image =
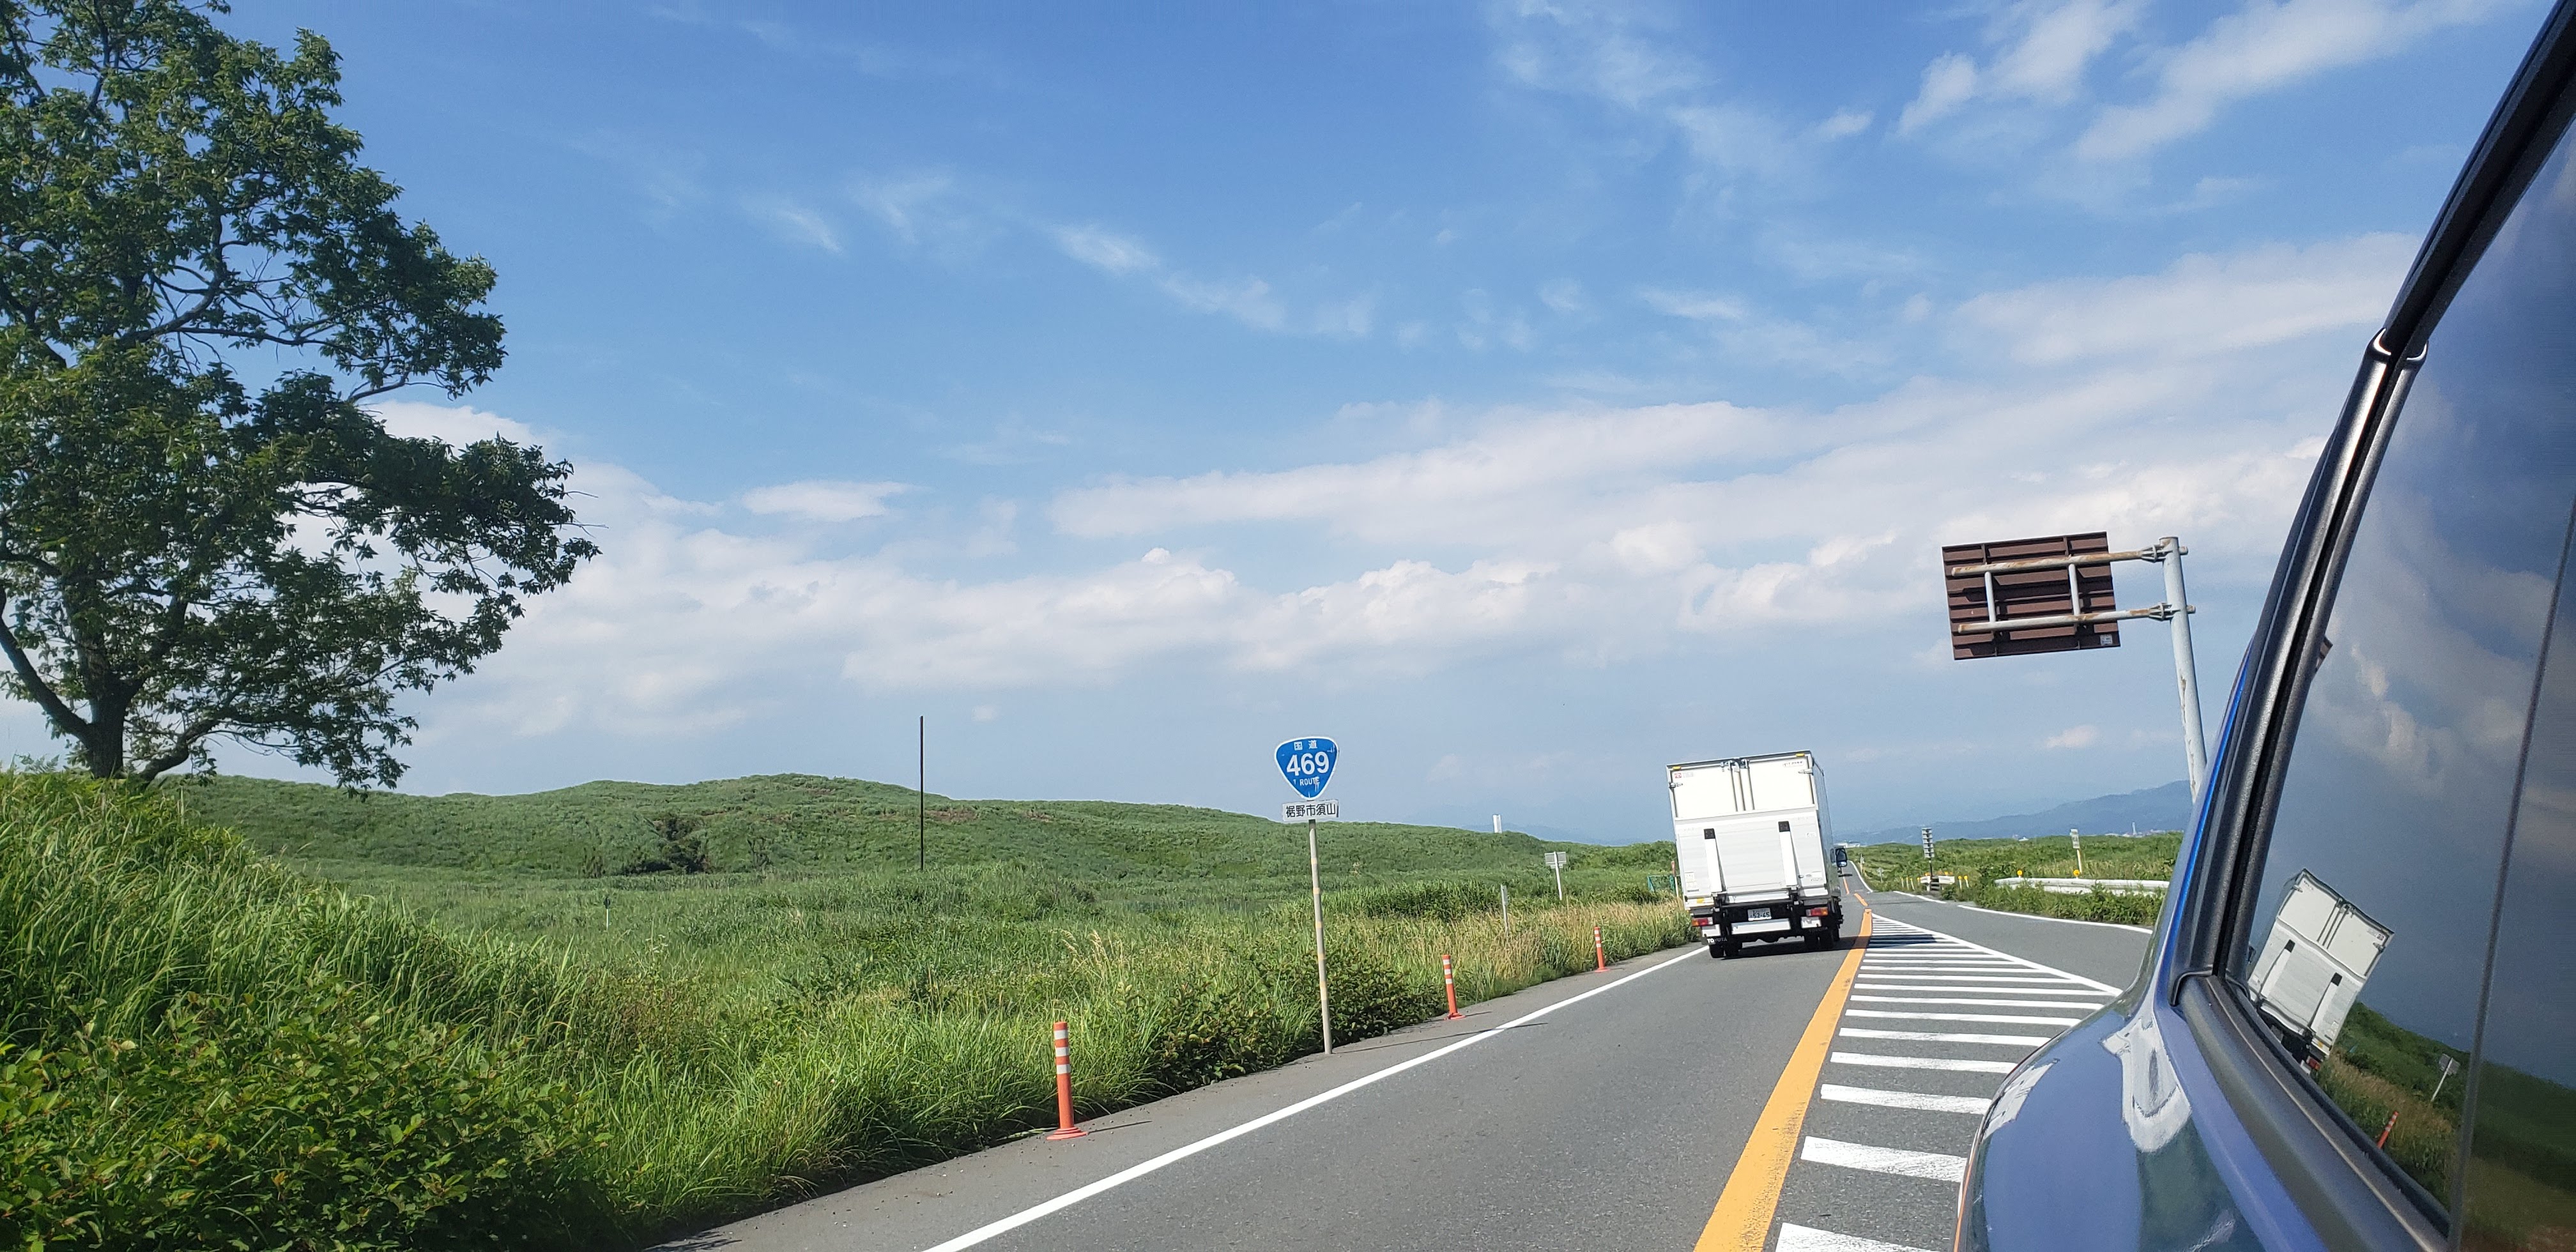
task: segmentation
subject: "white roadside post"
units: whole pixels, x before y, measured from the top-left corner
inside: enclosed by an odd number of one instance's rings
[[[1564,898],[1564,890],[1562,884],[1562,869],[1567,862],[1567,854],[1560,851],[1544,853],[1544,860],[1554,876],[1556,893],[1561,904]]]
[[[1329,995],[1325,954],[1325,938],[1321,914],[1319,862],[1317,852],[1317,818],[1310,815],[1307,821],[1310,859],[1310,884],[1316,965],[1318,978],[1319,1014],[1323,1054],[1329,1055],[1332,1050],[1332,1035],[1329,1011]]]

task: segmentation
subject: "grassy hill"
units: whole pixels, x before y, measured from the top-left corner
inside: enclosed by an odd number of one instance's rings
[[[254,845],[292,862],[360,874],[398,867],[551,878],[607,877],[650,856],[657,846],[656,818],[692,821],[715,871],[796,876],[912,869],[916,855],[916,795],[909,789],[874,782],[803,775],[773,775],[678,785],[600,782],[536,794],[417,796],[237,777],[183,780],[170,792],[192,817],[233,828]],[[1013,864],[1101,884],[1189,881],[1195,891],[1267,894],[1272,880],[1305,881],[1304,832],[1265,818],[1213,809],[1090,801],[961,800],[932,794],[926,798],[928,860],[943,867]],[[1614,848],[1433,826],[1354,822],[1323,824],[1318,841],[1326,871],[1339,886],[1366,886],[1433,876],[1511,883],[1526,893],[1548,879],[1543,852],[1569,852],[1570,886],[1610,870],[1622,883],[1670,869],[1671,848],[1663,841]]]
[[[358,796],[321,787],[232,778],[129,792],[58,774],[0,774],[0,1145],[0,1211],[0,1244],[131,1235],[133,1246],[624,1247],[997,1142],[1052,1119],[1048,1023],[1072,1022],[1083,1117],[1299,1057],[1319,1041],[1301,830],[1243,815],[1170,806],[934,799],[930,867],[913,868],[912,794],[872,783],[790,776],[668,787],[604,783],[530,796]],[[1596,925],[1613,959],[1692,941],[1682,910],[1645,886],[1670,855],[1661,842],[1615,850],[1444,828],[1345,823],[1323,828],[1334,1036],[1361,1039],[1437,1013],[1442,954],[1455,956],[1462,1002],[1592,968]],[[683,830],[699,872],[618,872],[668,855]],[[1568,901],[1557,903],[1539,853],[1569,851]],[[1493,888],[1513,886],[1508,921]]]

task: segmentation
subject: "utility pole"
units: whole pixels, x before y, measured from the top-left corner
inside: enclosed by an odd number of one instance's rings
[[[926,869],[926,715],[921,715],[917,720],[917,871]]]

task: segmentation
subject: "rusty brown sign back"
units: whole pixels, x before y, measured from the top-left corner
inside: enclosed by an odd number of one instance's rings
[[[2119,646],[2114,587],[2110,560],[2131,554],[2112,554],[2105,531],[1943,547],[1942,551],[1954,660],[2115,647]],[[2102,563],[2077,563],[2077,559],[2099,554]],[[1995,629],[1977,628],[1991,621]]]

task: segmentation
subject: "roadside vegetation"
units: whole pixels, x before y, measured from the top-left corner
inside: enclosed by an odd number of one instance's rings
[[[0,1032],[0,1235],[24,1246],[319,1248],[625,1246],[991,1144],[1052,1122],[1048,1022],[1071,1021],[1083,1117],[1307,1055],[1318,1045],[1301,837],[1253,817],[1171,807],[928,802],[947,816],[927,872],[914,872],[909,810],[896,848],[891,788],[821,779],[749,780],[691,788],[586,787],[545,797],[425,799],[236,780],[150,789],[24,771],[0,775]],[[1644,881],[1665,868],[1663,844],[1603,849],[1448,829],[1353,825],[1326,828],[1336,1039],[1367,1037],[1438,1013],[1440,954],[1457,957],[1461,1000],[1479,1000],[1591,967],[1595,924],[1615,959],[1690,940],[1682,914]],[[1567,903],[1556,904],[1538,852],[1571,850]],[[209,824],[227,810],[254,838]],[[694,838],[702,863],[666,854]],[[281,843],[332,857],[270,856]],[[1512,886],[1509,930],[1495,897]]]
[[[1855,847],[1852,854],[1863,862],[1869,882],[1880,888],[1915,890],[1915,878],[1930,871],[1955,875],[1959,881],[1947,889],[1947,898],[1991,909],[2080,920],[2152,926],[2162,906],[2163,894],[2120,894],[2099,888],[2079,894],[2060,894],[2029,887],[1998,885],[1998,880],[2015,877],[2076,878],[2074,843],[2064,834],[2023,839],[1937,840],[1937,860],[1927,867],[1919,843],[1890,843]],[[2084,837],[2083,877],[2096,879],[2169,880],[2181,846],[2182,834],[2168,831],[2137,835],[2088,835]]]

